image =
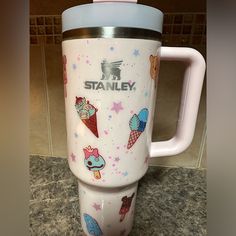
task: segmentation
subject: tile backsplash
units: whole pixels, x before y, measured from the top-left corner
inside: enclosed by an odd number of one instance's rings
[[[164,15],[163,34],[163,45],[168,46],[205,46],[206,42],[206,13],[167,13]],[[39,44],[39,40],[43,40],[45,44],[61,44],[62,36],[61,32],[62,28],[61,23],[61,15],[30,15],[30,44]]]
[[[60,44],[62,38],[61,33],[62,31],[61,18],[59,15],[51,16],[40,16],[34,15],[36,16],[30,16],[30,44],[39,44],[40,38],[42,38],[46,44]]]

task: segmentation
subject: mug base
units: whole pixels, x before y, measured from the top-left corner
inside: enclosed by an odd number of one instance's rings
[[[120,188],[103,188],[91,186],[79,181],[79,191],[81,223],[85,235],[104,236],[125,236],[129,234],[132,229],[135,208],[135,204],[137,192],[138,182],[128,186]]]

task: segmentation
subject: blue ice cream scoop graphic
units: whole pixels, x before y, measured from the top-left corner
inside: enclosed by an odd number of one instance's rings
[[[143,132],[145,129],[148,117],[148,109],[146,108],[144,108],[139,112],[138,117],[140,122],[139,124],[138,131],[139,131]]]
[[[97,222],[94,218],[89,215],[85,213],[83,214],[87,229],[89,234],[93,236],[101,236],[103,235],[102,231],[99,226]]]
[[[130,134],[127,147],[129,149],[132,147],[144,130],[145,130],[148,118],[148,115],[149,113],[147,108],[142,108],[138,114],[134,114],[131,118],[129,122],[129,126],[131,131]]]

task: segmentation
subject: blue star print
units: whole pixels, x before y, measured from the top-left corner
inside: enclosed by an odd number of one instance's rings
[[[73,68],[75,71],[76,67],[76,64],[73,64]]]
[[[123,174],[122,172],[123,176],[127,176],[128,174],[128,172],[126,170]]]
[[[135,49],[133,52],[133,55],[136,57],[140,55],[139,50]]]

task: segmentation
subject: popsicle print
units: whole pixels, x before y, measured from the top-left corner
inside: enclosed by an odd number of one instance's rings
[[[87,147],[83,149],[85,157],[84,163],[88,170],[93,172],[95,179],[100,179],[101,177],[100,170],[102,170],[105,166],[105,161],[101,155],[100,155],[98,150],[97,148],[93,148],[90,146]]]
[[[129,211],[131,206],[132,200],[135,194],[134,192],[130,197],[128,197],[126,196],[121,199],[122,203],[119,213],[120,215],[120,222],[122,222],[124,220],[125,216]]]

